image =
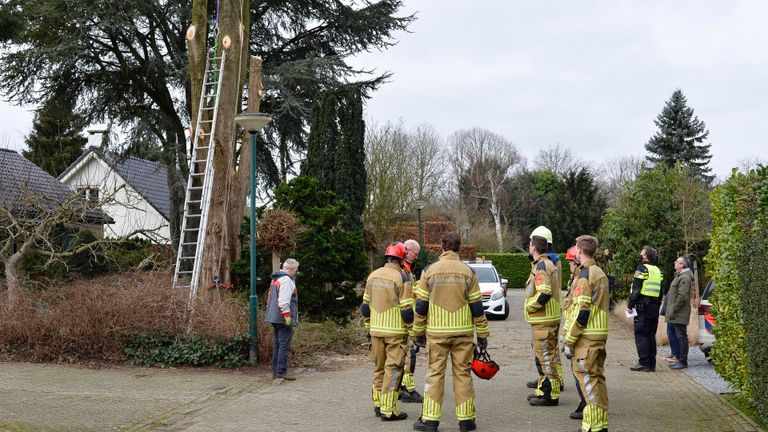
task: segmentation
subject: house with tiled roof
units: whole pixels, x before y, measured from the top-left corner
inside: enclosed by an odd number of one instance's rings
[[[0,148],[0,208],[9,212],[12,218],[32,221],[59,212],[60,205],[69,205],[73,220],[68,222],[87,228],[100,238],[104,226],[112,221],[97,207],[91,206],[73,196],[73,192],[52,176],[14,150]]]
[[[122,157],[110,155],[95,147],[91,147],[65,170],[59,177],[59,181],[71,189],[94,201],[107,201],[101,209],[115,221],[104,228],[104,236],[108,238],[119,238],[141,231],[140,236],[161,244],[170,244],[170,195],[167,180],[167,171],[165,166],[157,162],[131,157]]]

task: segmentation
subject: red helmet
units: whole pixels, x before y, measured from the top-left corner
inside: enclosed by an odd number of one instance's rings
[[[474,355],[474,360],[472,361],[471,368],[474,374],[480,378],[488,380],[492,378],[500,369],[497,363],[491,360],[486,350],[480,351],[476,349]]]
[[[406,256],[406,249],[403,243],[391,243],[387,248],[385,252],[385,257],[392,257],[404,260]]]
[[[568,260],[577,260],[577,250],[576,246],[571,246],[566,252],[565,258]]]

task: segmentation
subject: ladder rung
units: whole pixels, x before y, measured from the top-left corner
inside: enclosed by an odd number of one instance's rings
[[[199,231],[199,228],[185,228],[184,231],[187,232]]]
[[[215,107],[209,107],[211,108],[206,107],[205,108],[201,108],[202,111],[211,111],[215,109]]]
[[[206,174],[204,173],[191,173],[188,175],[193,176],[197,176],[195,177],[203,176]]]
[[[207,159],[196,159],[198,160],[193,160],[193,163],[202,163],[202,162],[206,163],[208,162]]]
[[[191,271],[178,271],[177,274],[190,274],[194,272]]]
[[[181,260],[186,260],[193,259],[196,257],[192,256],[182,256],[178,258]]]
[[[203,186],[192,186],[194,187],[190,187],[187,189],[194,190],[198,190],[203,189]]]
[[[198,122],[200,123],[213,123],[213,120],[202,120],[200,121]]]
[[[197,242],[191,242],[187,243],[181,243],[182,246],[195,245],[197,245]]]
[[[203,201],[201,200],[191,200],[186,202],[190,203],[200,203]]]
[[[202,147],[197,147],[196,146],[195,151],[200,150],[207,150],[211,147],[209,146],[200,146]]]
[[[190,214],[186,215],[186,217],[200,217],[203,215],[201,214]]]

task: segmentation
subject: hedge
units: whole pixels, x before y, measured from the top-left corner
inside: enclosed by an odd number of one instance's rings
[[[717,340],[711,353],[718,372],[735,387],[747,396],[763,421],[768,421],[768,369],[764,366],[768,359],[768,328],[765,324],[765,312],[768,308],[768,243],[768,168],[761,168],[745,174],[736,172],[711,194],[713,223],[711,249],[706,258],[711,275],[716,284],[716,288],[711,298],[716,324],[714,331]]]
[[[531,262],[528,254],[522,253],[502,253],[478,252],[477,256],[493,262],[494,266],[500,274],[507,279],[509,288],[523,288],[530,272],[531,266]],[[560,259],[563,263],[562,268],[563,273],[562,278],[563,288],[570,277],[570,268],[566,262],[564,254],[559,254]]]

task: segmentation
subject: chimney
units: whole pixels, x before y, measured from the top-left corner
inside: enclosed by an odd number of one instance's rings
[[[107,134],[110,130],[105,126],[95,126],[87,129],[88,138],[87,145],[89,147],[101,148],[105,142]]]

